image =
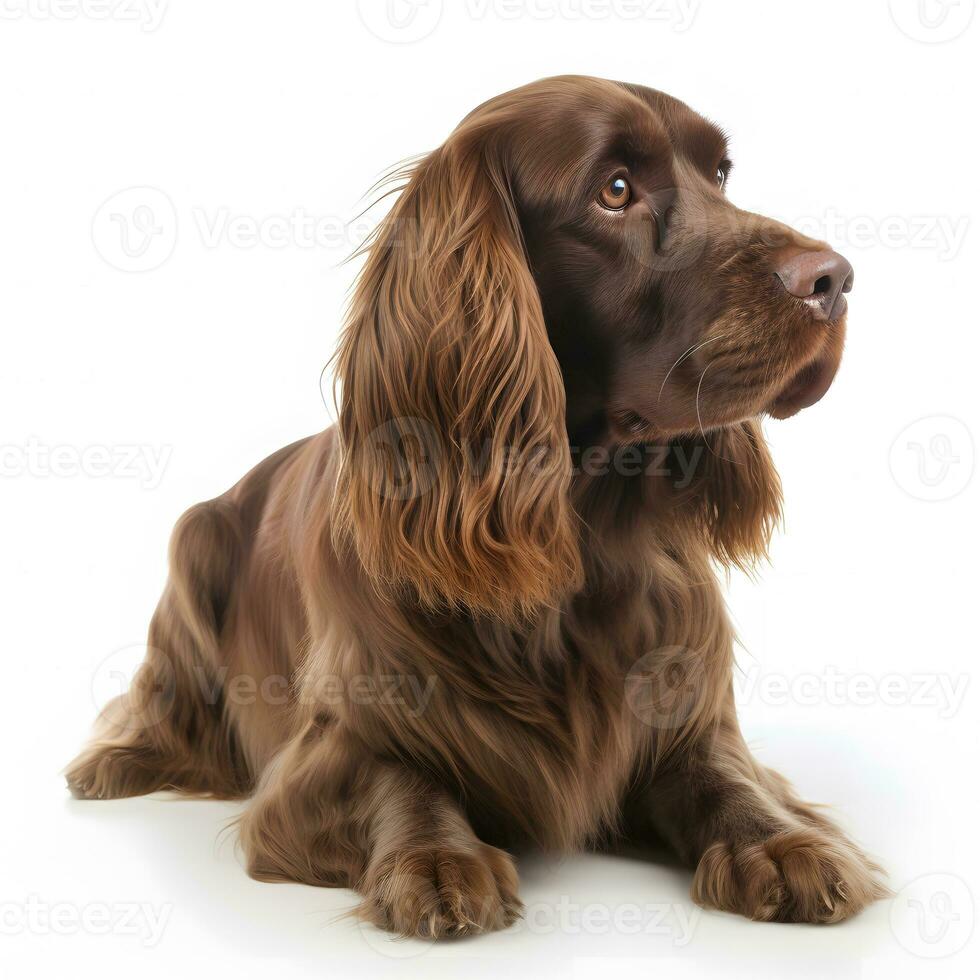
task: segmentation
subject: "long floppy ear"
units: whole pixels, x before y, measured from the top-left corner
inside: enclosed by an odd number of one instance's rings
[[[780,479],[775,469],[759,419],[752,419],[681,443],[682,459],[691,470],[681,494],[683,509],[693,520],[717,560],[743,569],[766,557],[771,534],[782,518],[782,495]]]
[[[416,601],[433,610],[464,610],[514,621],[556,601],[581,580],[577,531],[567,492],[571,471],[564,421],[565,396],[559,368],[548,340],[537,289],[530,273],[504,163],[489,136],[463,129],[417,165],[399,199],[370,244],[338,354],[338,376],[341,386],[339,418],[343,457],[339,480],[336,527],[382,593]]]

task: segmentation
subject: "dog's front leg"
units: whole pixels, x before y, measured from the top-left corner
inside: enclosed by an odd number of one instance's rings
[[[813,805],[801,801],[784,778],[759,764],[750,753],[737,726],[734,705],[729,702],[721,720],[709,730],[678,747],[656,775],[641,805],[661,836],[696,869],[691,895],[699,904],[761,920],[825,923],[841,921],[887,893],[880,870],[837,826]]]
[[[508,927],[521,912],[516,867],[508,854],[479,840],[457,802],[424,775],[371,754],[362,743],[333,720],[320,716],[289,742],[266,770],[253,803],[241,822],[241,836],[251,876],[264,880],[294,880],[316,885],[351,886],[363,894],[360,914],[382,927],[403,935],[435,937],[488,931]]]

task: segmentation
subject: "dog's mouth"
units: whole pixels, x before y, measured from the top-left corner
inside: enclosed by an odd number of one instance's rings
[[[830,388],[839,367],[840,359],[831,352],[827,352],[807,364],[793,376],[766,410],[769,415],[780,420],[787,419],[820,401]]]
[[[834,381],[841,359],[836,351],[830,350],[824,352],[796,371],[763,410],[772,417],[781,420],[787,419],[820,401],[826,394]],[[625,443],[634,442],[649,435],[655,426],[651,419],[633,410],[614,411],[610,419],[610,430],[614,437]],[[698,427],[703,430],[705,422],[713,426],[719,424],[718,420],[698,412]]]

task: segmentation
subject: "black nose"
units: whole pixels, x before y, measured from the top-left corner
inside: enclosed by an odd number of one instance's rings
[[[788,293],[793,296],[805,300],[810,307],[814,318],[821,321],[835,320],[842,315],[846,308],[845,294],[852,290],[854,275],[850,262],[841,255],[829,249],[816,251],[801,250],[787,258],[783,258],[775,274]]]

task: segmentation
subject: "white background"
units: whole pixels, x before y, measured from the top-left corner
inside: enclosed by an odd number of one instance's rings
[[[970,481],[979,418],[977,285],[980,251],[976,106],[980,31],[970,0],[951,6],[919,1],[533,0],[393,1],[394,23],[384,0],[305,2],[2,0],[0,22],[0,224],[2,625],[0,867],[0,954],[8,976],[236,975],[545,977],[704,976],[975,977],[980,938],[970,933],[980,874],[977,834],[977,480]],[[317,380],[333,349],[355,266],[341,264],[366,227],[353,221],[373,180],[394,161],[437,145],[468,110],[491,95],[539,77],[569,71],[624,79],[670,91],[722,124],[733,136],[733,200],[830,240],[857,268],[845,365],[826,400],[794,420],[767,426],[788,497],[786,527],[757,581],[732,580],[730,602],[744,642],[738,691],[745,732],[764,760],[786,772],[807,798],[831,803],[852,833],[885,863],[899,897],[833,929],[762,924],[693,910],[687,872],[620,858],[585,856],[522,861],[523,896],[535,917],[507,933],[449,945],[397,943],[340,915],[354,904],[351,892],[251,882],[222,829],[239,807],[158,797],[98,804],[71,802],[58,772],[78,750],[97,709],[134,665],[163,579],[168,531],[184,507],[222,491],[269,451],[329,424]],[[132,927],[118,917],[135,902]]]

